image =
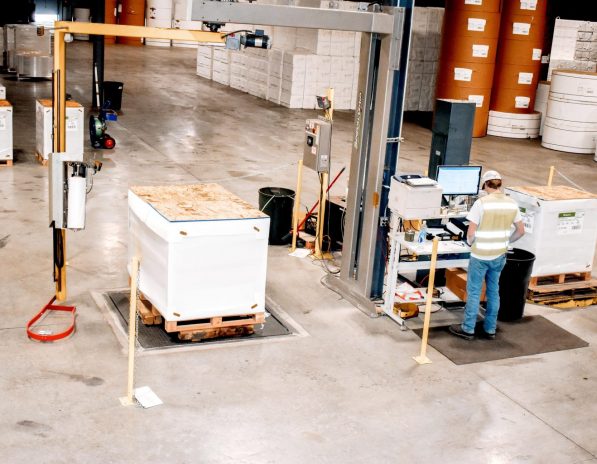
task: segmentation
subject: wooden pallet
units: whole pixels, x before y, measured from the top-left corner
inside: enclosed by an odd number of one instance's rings
[[[0,160],[0,167],[2,166],[6,166],[8,167],[13,166],[13,160],[11,159],[9,160]]]
[[[40,153],[37,152],[35,153],[37,161],[43,166],[47,166],[49,161],[49,160],[44,158]]]
[[[177,333],[180,340],[191,341],[197,341],[221,337],[229,337],[250,334],[254,332],[254,326],[265,322],[265,313],[255,313],[246,315],[228,316],[216,316],[208,318],[186,321],[167,321],[162,315],[158,308],[149,301],[141,292],[138,299],[138,311],[142,322],[146,325],[159,325],[163,323],[166,332],[173,333]]]
[[[138,312],[142,322],[146,325],[158,325],[162,323],[163,319],[159,312],[144,295],[140,293],[137,301],[138,305],[137,306]]]
[[[593,279],[590,272],[583,272],[581,273],[570,273],[536,277],[532,278],[529,285],[528,300],[533,303],[552,306],[557,308],[564,309],[589,306],[597,303],[597,279]]]
[[[536,276],[531,278],[529,286],[529,289],[537,289],[546,286],[546,284],[556,284],[575,283],[587,281],[590,281],[592,277],[590,271],[586,272],[564,273],[542,276]]]

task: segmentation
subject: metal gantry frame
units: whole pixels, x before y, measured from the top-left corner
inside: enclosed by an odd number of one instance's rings
[[[118,36],[193,41],[207,43],[224,43],[225,39],[219,33],[173,29],[165,29],[133,26],[93,23],[59,21],[55,23],[54,36],[53,114],[53,151],[58,160],[66,157],[66,43],[65,38],[67,34],[87,34],[101,36],[109,35]],[[66,222],[67,175],[67,164],[51,162],[49,166],[49,174],[50,222],[53,229],[53,246],[55,293],[58,301],[63,301],[67,298],[66,275]],[[61,173],[53,172],[57,169],[62,169]]]
[[[352,11],[247,3],[193,0],[191,20],[198,21],[351,31],[362,33],[360,61],[360,69],[351,160],[342,264],[339,278],[328,276],[328,284],[361,310],[371,315],[378,314],[372,300],[379,296],[383,285],[385,261],[380,272],[380,249],[386,241],[380,232],[385,226],[384,186],[394,172],[399,152],[401,119],[410,32],[410,22],[413,0],[400,0],[406,6],[381,8],[375,3],[368,7],[376,11]],[[86,23],[57,22],[55,31],[54,80],[54,153],[65,153],[65,34],[70,33],[184,40],[215,44],[224,43],[224,34],[211,32]],[[59,300],[66,299],[65,244],[65,231],[63,222],[56,223],[56,206],[64,211],[66,191],[61,199],[51,200],[50,220],[54,222],[54,244],[56,295]]]

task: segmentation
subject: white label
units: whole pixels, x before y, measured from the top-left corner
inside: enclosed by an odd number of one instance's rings
[[[484,97],[483,95],[468,95],[468,101],[473,102],[475,102],[477,108],[478,107],[483,107]]]
[[[472,47],[472,56],[475,57],[487,58],[488,57],[489,47],[488,45],[483,45],[473,44]]]
[[[584,211],[573,212],[559,213],[558,217],[557,230],[557,235],[562,235],[579,234],[582,232],[584,219]]]
[[[522,221],[524,225],[524,229],[526,233],[533,233],[534,224],[535,218],[535,212],[532,212],[528,211],[524,208],[520,208],[521,215]]]
[[[468,30],[472,31],[483,32],[485,29],[486,21],[485,19],[475,18],[469,18],[468,21]]]
[[[520,9],[523,10],[536,10],[537,6],[537,0],[520,0]]]
[[[546,64],[549,63],[549,55],[544,55],[546,56],[542,56],[541,61],[542,64]]]
[[[470,82],[472,79],[472,69],[464,68],[454,68],[454,80],[461,81],[466,81]]]
[[[474,5],[482,5],[482,0],[465,0],[464,2],[465,4]]]
[[[532,83],[533,77],[533,73],[520,72],[519,74],[518,83],[521,84],[529,85]]]
[[[530,97],[520,96],[516,96],[515,99],[515,108],[529,108],[530,102]]]
[[[535,61],[537,61],[541,59],[542,49],[534,48],[533,49],[532,56],[532,60]]]
[[[513,34],[516,35],[529,35],[530,31],[531,24],[527,23],[522,23],[514,22],[513,25]]]
[[[4,131],[5,130],[7,129],[6,116],[2,114],[1,116],[0,114],[0,130]]]
[[[78,125],[76,119],[67,118],[66,123],[66,129],[70,131],[78,130],[77,129]]]

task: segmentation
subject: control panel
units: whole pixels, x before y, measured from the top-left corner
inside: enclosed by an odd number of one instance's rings
[[[306,123],[305,141],[303,159],[304,166],[308,167],[320,173],[325,172],[329,172],[330,166],[331,144],[332,127],[331,122],[323,119],[308,119]]]

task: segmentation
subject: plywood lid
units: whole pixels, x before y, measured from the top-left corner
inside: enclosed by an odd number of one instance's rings
[[[66,103],[66,107],[74,107],[78,108],[83,106],[81,104],[73,100],[67,100]],[[52,100],[50,99],[41,99],[39,100],[38,100],[41,105],[45,107],[52,107]]]
[[[217,184],[209,184],[178,185],[166,186],[134,186],[129,189],[140,198],[148,203],[165,218],[170,222],[183,221],[190,221],[261,218],[268,216]]]
[[[589,199],[597,199],[597,195],[567,186],[523,186],[519,187],[509,187],[509,189],[535,197],[541,200],[551,201],[552,200],[566,200]]]
[[[0,100],[0,107],[12,107],[11,103],[9,101],[5,100]]]

